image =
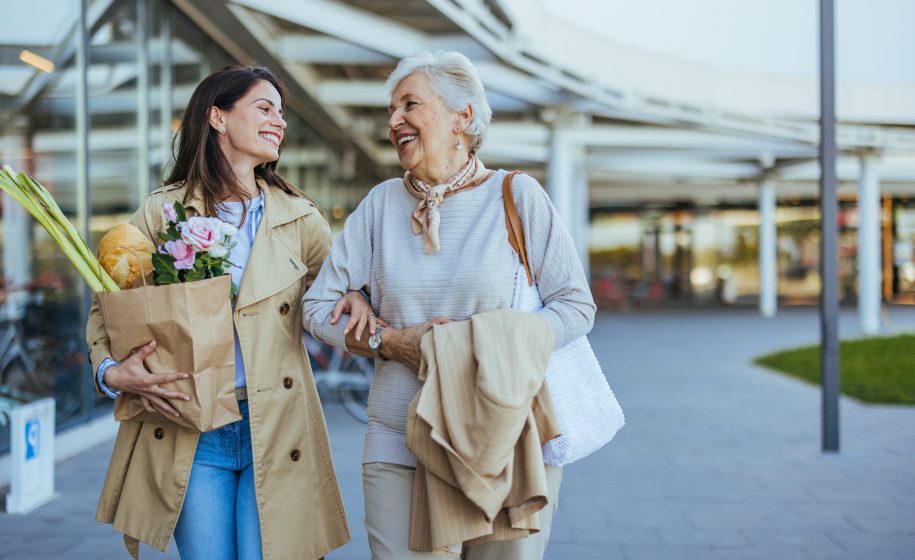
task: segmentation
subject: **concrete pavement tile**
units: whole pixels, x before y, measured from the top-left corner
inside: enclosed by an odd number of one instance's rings
[[[814,551],[808,551],[807,553],[811,560],[911,560],[915,557],[911,552],[905,553],[892,553],[872,551],[868,552],[852,552],[830,553],[822,553]]]
[[[797,514],[787,514],[779,516],[764,516],[777,530],[789,533],[793,533],[801,531],[823,532],[856,533],[861,534],[860,530],[846,519],[841,511],[828,514],[813,514],[809,515]]]
[[[869,493],[860,493],[835,489],[814,488],[806,491],[811,496],[819,503],[824,505],[849,506],[863,506],[868,504],[877,506],[884,505],[893,505],[892,496],[898,489],[891,490],[888,495],[881,495]]]
[[[905,533],[915,535],[915,517],[889,518],[864,517],[856,515],[850,515],[848,521],[865,533],[879,534],[886,533]]]
[[[122,537],[114,534],[108,538],[90,537],[86,538],[77,545],[57,558],[57,560],[89,559],[99,558],[112,559],[129,558]],[[144,560],[180,560],[173,541],[167,552],[163,553],[149,547],[144,544],[140,545],[140,558]]]
[[[657,545],[623,545],[622,547],[626,560],[719,560],[719,558],[713,550],[705,547],[687,546]]]
[[[888,497],[889,500],[892,504],[900,506],[915,507],[915,491],[907,493],[898,493]]]
[[[804,550],[787,548],[775,550],[762,548],[764,549],[715,549],[714,552],[720,560],[811,560],[811,558]]]
[[[667,496],[658,485],[643,477],[639,479],[631,478],[627,480],[617,480],[612,484],[608,484],[599,488],[594,488],[593,479],[584,479],[580,486],[572,486],[572,482],[564,477],[561,493],[562,498],[585,496],[598,496],[607,503],[617,504],[622,501],[659,501],[666,500]]]
[[[802,531],[790,532],[768,530],[764,531],[740,531],[753,548],[770,550],[784,548],[795,548],[807,550],[842,552],[844,549],[822,532],[810,531]]]
[[[827,535],[838,543],[846,550],[850,552],[875,554],[880,553],[911,553],[915,559],[915,534],[863,534],[827,532]]]
[[[686,518],[692,526],[699,530],[722,529],[745,529],[762,530],[771,529],[772,525],[765,519],[763,511],[757,510],[753,503],[745,504],[724,504],[704,505],[700,508],[686,514]]]
[[[574,544],[609,544],[613,545],[632,544],[662,544],[657,531],[653,529],[621,528],[597,529],[585,526],[573,526],[571,529],[574,536]],[[553,538],[551,533],[551,543]]]
[[[719,548],[726,547],[746,547],[750,544],[738,531],[718,530],[685,530],[657,529],[661,544],[672,545],[701,546],[717,547]]]
[[[31,552],[40,555],[55,556],[60,555],[72,549],[84,540],[84,537],[75,537],[57,536],[52,533],[31,537],[24,537],[13,542],[6,550],[13,554]]]
[[[561,520],[557,517],[554,517],[550,531],[550,541],[551,543],[555,542],[573,544],[577,542],[575,535],[575,531],[576,523],[571,523],[566,520]],[[605,529],[601,527],[599,530],[603,531]]]
[[[544,560],[627,560],[620,548],[612,545],[592,545],[554,544],[550,543],[544,555]]]
[[[741,491],[734,489],[707,484],[698,484],[696,485],[663,485],[662,489],[664,493],[670,500],[677,501],[705,502],[724,503],[740,503],[742,499]]]
[[[651,510],[621,511],[612,511],[604,514],[607,524],[611,528],[625,529],[629,528],[642,529],[678,529],[689,530],[691,527],[684,515],[677,511],[666,509],[663,504],[659,503],[656,508]]]
[[[897,505],[884,506],[878,506],[870,505],[863,507],[866,511],[877,517],[887,517],[885,518],[900,517],[911,518],[915,519],[915,505]]]
[[[775,506],[818,505],[815,499],[802,491],[798,492],[781,492],[769,490],[754,492],[738,492],[739,499],[740,503],[747,503],[762,506],[762,505]]]

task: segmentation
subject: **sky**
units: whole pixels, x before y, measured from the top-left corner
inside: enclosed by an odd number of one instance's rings
[[[816,77],[818,70],[818,1],[811,0],[536,0],[540,9],[525,9],[531,0],[502,0],[512,6],[516,17],[546,17],[560,19],[577,26],[586,32],[617,44],[700,64],[711,68],[798,77]],[[836,52],[837,78],[845,80],[890,84],[915,84],[915,0],[836,0]]]

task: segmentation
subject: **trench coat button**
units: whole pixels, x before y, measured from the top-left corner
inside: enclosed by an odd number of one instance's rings
[[[290,377],[285,377],[283,381],[283,386],[287,389],[291,389],[293,386],[293,379]]]
[[[279,311],[281,315],[287,315],[290,309],[290,305],[285,302],[280,306]]]
[[[163,439],[165,434],[163,428],[159,427],[157,427],[154,431],[154,437],[159,440]]]
[[[292,461],[298,461],[301,456],[301,452],[297,449],[293,449],[290,455]]]

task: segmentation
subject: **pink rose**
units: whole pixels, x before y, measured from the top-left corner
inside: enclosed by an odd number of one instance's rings
[[[215,218],[211,218],[195,216],[188,219],[181,229],[182,240],[189,245],[199,251],[206,251],[213,245],[221,241],[221,234],[222,222]]]
[[[196,256],[196,252],[192,247],[180,240],[168,241],[163,245],[165,250],[174,260],[174,265],[177,270],[189,270],[193,267]]]
[[[163,209],[165,218],[168,222],[177,222],[177,214],[173,202],[166,202]]]

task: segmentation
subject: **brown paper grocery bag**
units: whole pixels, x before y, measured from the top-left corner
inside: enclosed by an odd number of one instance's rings
[[[147,412],[136,394],[121,394],[115,401],[115,420],[120,421],[136,419],[161,422],[164,418],[190,429],[206,432],[241,419],[235,394],[234,333],[230,297],[231,275],[224,275],[217,278],[159,286],[138,287],[117,292],[101,292],[97,294],[100,308],[109,337],[113,360],[123,361],[136,349],[153,339],[157,341],[157,349],[144,360],[148,370],[155,373],[187,372],[190,378],[162,385],[166,389],[182,392],[191,397],[189,401],[171,400],[171,404],[179,412],[180,417]]]

